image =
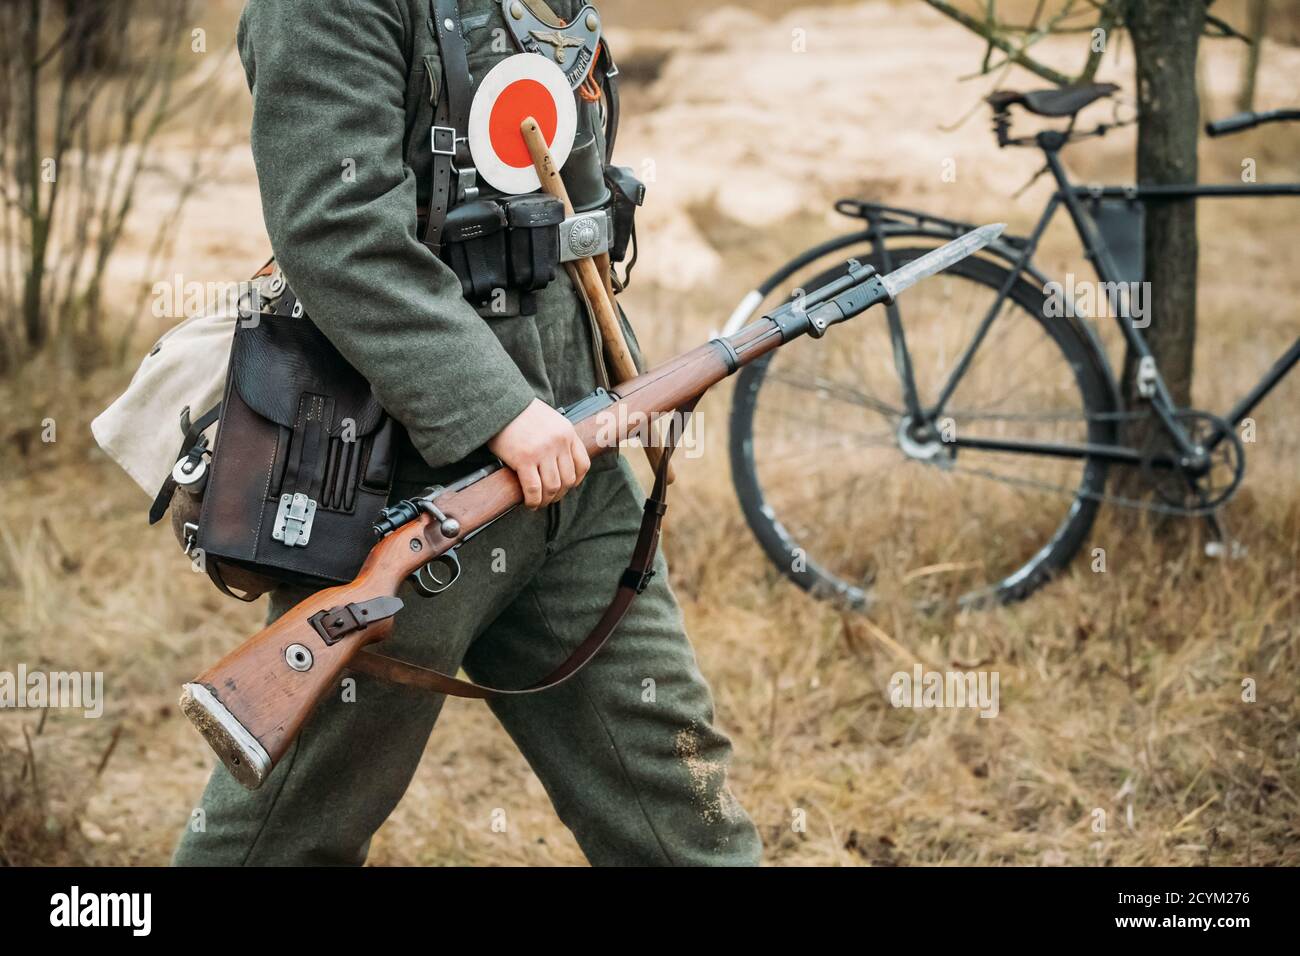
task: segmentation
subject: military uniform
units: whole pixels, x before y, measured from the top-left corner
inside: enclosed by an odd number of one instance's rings
[[[537,398],[559,408],[601,385],[586,311],[565,272],[537,295],[536,315],[480,314],[463,299],[458,279],[419,239],[415,210],[428,202],[431,127],[442,69],[429,0],[250,0],[240,22],[239,45],[254,100],[252,142],[267,227],[280,266],[312,320],[372,385],[383,406],[406,427],[410,442],[398,461],[394,501],[463,473],[486,442]],[[761,853],[757,833],[726,784],[731,744],[713,725],[713,711],[660,556],[657,573],[604,650],[573,680],[548,692],[489,704],[545,786],[560,816],[593,864],[754,864]],[[570,654],[598,619],[630,554],[641,518],[641,488],[624,460],[612,454],[596,458],[588,478],[562,501],[538,512],[515,511],[462,548],[463,576],[447,593],[426,601],[409,591],[388,647],[395,656],[497,686],[525,686]],[[328,697],[263,787],[248,793],[218,765],[202,799],[207,828],[185,832],[174,861],[181,865],[361,864],[374,834],[410,783],[443,699],[357,675],[355,703]],[[497,0],[461,0],[471,73],[478,78],[513,52]],[[576,155],[605,148],[594,105],[580,102]],[[308,595],[286,587],[272,595],[272,619]],[[570,19],[581,3],[551,0],[556,14]]]

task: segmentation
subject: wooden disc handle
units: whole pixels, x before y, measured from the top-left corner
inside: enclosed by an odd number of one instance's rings
[[[637,377],[638,371],[628,346],[606,282],[591,257],[566,263],[574,282],[580,285],[591,304],[604,344],[605,356],[618,383]],[[539,124],[533,117],[527,117],[521,125],[521,131],[544,191],[563,202],[566,217],[574,216],[574,209]],[[652,468],[657,468],[664,449],[654,444],[645,444],[644,449]],[[669,483],[676,478],[670,462],[667,476]]]

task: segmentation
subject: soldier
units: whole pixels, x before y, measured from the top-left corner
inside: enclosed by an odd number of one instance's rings
[[[555,410],[606,384],[587,311],[564,270],[539,292],[470,304],[463,280],[435,254],[439,238],[417,224],[417,207],[438,218],[439,175],[429,132],[445,114],[458,61],[477,79],[516,49],[506,19],[527,12],[568,24],[581,10],[579,0],[459,0],[250,0],[240,20],[239,46],[253,98],[252,144],[267,228],[279,266],[312,320],[371,385],[383,405],[409,435],[398,458],[394,501],[466,473],[488,450],[518,474],[528,505],[487,528],[463,553],[463,582],[434,600],[408,599],[389,643],[394,656],[498,686],[522,686],[568,655],[600,616],[637,535],[643,494],[625,460],[614,454],[590,462],[570,423]],[[490,702],[592,864],[746,865],[758,863],[761,841],[727,786],[730,743],[714,726],[713,706],[660,558],[657,572],[606,648],[575,679],[543,694]],[[204,792],[205,830],[185,832],[173,860],[178,865],[362,864],[373,834],[397,804],[413,775],[444,700],[358,675],[354,702],[328,697],[263,787],[248,793],[219,765]],[[608,141],[597,104],[581,96],[576,144],[563,175],[577,203],[585,168],[599,179]],[[272,619],[307,597],[308,590],[283,586],[272,595]],[[556,30],[539,38],[542,53],[567,46]],[[465,158],[459,143],[451,172],[462,174]],[[645,680],[654,681],[653,701],[643,700]]]

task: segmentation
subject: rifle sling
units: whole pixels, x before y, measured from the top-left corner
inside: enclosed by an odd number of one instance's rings
[[[490,687],[467,681],[368,649],[358,652],[347,665],[350,669],[408,687],[458,697],[483,699],[530,694],[553,688],[577,673],[600,651],[621,622],[637,596],[645,589],[654,573],[653,562],[658,549],[663,515],[666,511],[667,475],[668,465],[680,437],[679,423],[684,426],[695,404],[694,400],[679,410],[682,414],[674,417],[664,452],[656,469],[654,484],[644,506],[644,514],[629,564],[621,576],[615,596],[589,634],[564,662],[539,681],[527,687],[513,690]]]

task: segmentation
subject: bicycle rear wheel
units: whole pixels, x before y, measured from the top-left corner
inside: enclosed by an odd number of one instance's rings
[[[1114,392],[1104,358],[1091,338],[1073,320],[1046,316],[1046,293],[1020,278],[1012,287],[953,392],[925,435],[907,415],[894,349],[883,312],[833,330],[825,340],[792,343],[740,371],[730,421],[732,474],[746,519],[779,572],[813,594],[859,608],[881,598],[925,605],[1021,600],[1073,558],[1094,521],[1107,471],[1104,461],[957,448],[944,441],[955,436],[1074,443],[1114,441]],[[930,408],[1010,276],[1006,267],[973,257],[909,290],[897,303],[921,405]],[[927,252],[925,248],[890,249],[893,269]],[[812,289],[844,273],[842,264],[805,282]],[[882,257],[870,251],[859,258],[883,270]]]

